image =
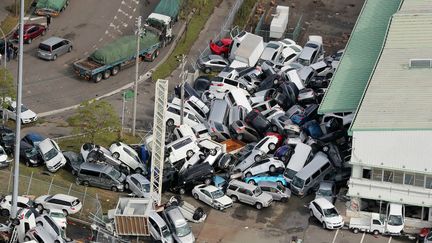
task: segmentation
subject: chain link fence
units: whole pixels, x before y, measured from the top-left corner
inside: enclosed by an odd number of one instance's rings
[[[265,14],[263,14],[260,18],[256,27],[254,31],[255,34],[263,37],[264,42],[268,42],[272,40],[273,39],[269,37],[270,33],[270,30],[269,32],[270,27],[269,25],[264,23]],[[287,31],[284,33],[282,39],[288,38],[293,40],[297,42],[299,38],[302,30],[303,20],[303,15],[301,15],[298,20],[291,32]]]

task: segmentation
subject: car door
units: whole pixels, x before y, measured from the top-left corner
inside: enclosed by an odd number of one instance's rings
[[[113,183],[112,183],[113,181],[111,177],[104,173],[101,173],[99,178],[99,183],[100,187],[102,187],[110,189]]]
[[[60,210],[62,209],[60,201],[57,199],[53,199],[53,198],[47,201],[46,202],[45,208],[49,208],[52,209],[52,208],[56,209],[60,209]]]
[[[64,54],[68,52],[69,44],[69,42],[67,40],[63,40],[61,43],[61,48],[60,46],[62,53],[63,54]]]
[[[269,159],[264,159],[259,162],[257,162],[256,161],[255,166],[254,166],[250,169],[253,170],[252,174],[258,174],[262,173],[267,172],[267,169],[265,169],[266,164],[269,162]]]
[[[142,190],[141,185],[138,180],[132,177],[131,179],[132,183],[130,186],[131,191],[137,195],[138,196],[142,196]]]
[[[200,199],[206,203],[206,204],[211,205],[213,204],[213,200],[210,193],[206,190],[205,189],[201,189],[201,191],[203,195],[202,199],[201,197]]]
[[[16,120],[16,111],[14,107],[10,104],[7,107],[7,114],[10,119]]]
[[[245,193],[245,199],[248,204],[254,205],[255,203],[253,196],[253,192],[249,190],[245,189],[244,195]]]

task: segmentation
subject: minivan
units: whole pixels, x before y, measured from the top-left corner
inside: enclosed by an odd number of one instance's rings
[[[297,172],[298,172],[306,165],[310,158],[312,149],[309,145],[302,143],[298,143],[294,149],[294,153],[291,157],[285,170],[284,175],[285,180],[289,183],[292,181]]]
[[[174,241],[173,240],[171,232],[166,223],[158,213],[152,210],[151,210],[148,217],[150,234],[154,240],[159,241],[163,243],[171,243]]]
[[[76,180],[78,184],[82,184],[85,186],[93,186],[107,189],[111,189],[113,191],[124,191],[124,183],[126,176],[111,166],[106,164],[100,164],[94,163],[84,162],[80,167],[79,171],[78,171]]]
[[[173,134],[175,135],[175,139],[180,139],[186,136],[190,136],[192,139],[196,139],[196,138],[195,134],[193,130],[189,125],[185,124],[184,124],[177,127],[173,130]]]
[[[293,193],[301,197],[305,196],[309,193],[315,188],[316,188],[326,175],[330,173],[333,169],[332,165],[327,156],[327,155],[320,151],[314,156],[311,162],[298,172],[294,177],[290,185],[292,193]]]
[[[229,108],[228,103],[224,100],[214,100],[212,103],[208,119],[210,128],[210,131],[211,137],[216,139],[223,140],[228,139],[230,138],[229,133],[229,131],[225,124],[226,124],[229,113]]]
[[[177,126],[180,125],[181,120],[180,116],[181,112],[181,110],[180,106],[173,104],[168,104],[167,111],[166,109],[165,116],[166,124],[169,128],[175,125]],[[184,123],[187,124],[192,127],[201,123],[200,122],[199,120],[189,109],[185,108],[184,111]]]
[[[257,186],[253,185],[237,180],[231,180],[227,188],[226,195],[231,197],[233,202],[238,202],[238,201],[249,204],[255,206],[259,210],[265,207],[269,207],[273,200],[272,196],[264,192]]]
[[[245,94],[239,89],[232,89],[226,93],[225,98],[226,102],[228,103],[230,107],[237,106],[239,106],[244,107],[249,113],[252,109],[252,108]]]
[[[163,214],[168,225],[171,230],[173,236],[175,241],[178,242],[187,243],[191,243],[195,242],[195,238],[192,232],[191,228],[188,224],[186,220],[177,206],[170,206],[163,211]]]
[[[172,164],[174,164],[179,161],[183,159],[192,157],[195,153],[199,151],[199,147],[197,146],[196,139],[194,139],[190,136],[186,136],[173,142],[167,145],[166,146],[166,155],[171,163]]]
[[[209,112],[209,108],[205,105],[203,101],[202,101],[198,98],[194,96],[190,96],[190,97],[186,99],[184,103],[185,107],[186,108],[196,116],[196,118],[202,122],[206,120]],[[174,98],[171,103],[181,107],[181,99],[178,98]]]
[[[51,60],[55,61],[57,58],[59,56],[72,51],[73,45],[72,47],[72,42],[69,40],[57,37],[50,37],[50,38],[40,43],[38,49],[37,53],[38,57],[42,59]]]

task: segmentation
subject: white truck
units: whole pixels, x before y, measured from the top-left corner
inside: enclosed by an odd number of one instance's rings
[[[254,67],[259,59],[264,49],[264,42],[262,37],[248,32],[242,32],[235,37],[234,37],[229,58],[232,62],[230,65],[231,68]]]
[[[371,233],[375,235],[382,234],[396,235],[400,235],[402,231],[398,230],[394,230],[390,225],[390,228],[386,219],[385,221],[385,216],[377,213],[372,213],[371,216],[367,217],[367,216],[363,217],[353,218],[350,219],[349,227],[354,233],[365,232]]]

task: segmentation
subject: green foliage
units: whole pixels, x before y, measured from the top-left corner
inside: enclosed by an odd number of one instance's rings
[[[16,87],[15,89],[14,79],[10,71],[6,69],[2,68],[0,68],[0,96],[2,101],[7,100],[4,98],[9,97],[13,99],[11,100],[15,100],[16,94]],[[6,108],[8,104],[8,102],[2,102],[2,108]]]
[[[118,115],[115,111],[111,104],[106,101],[102,100],[90,100],[82,103],[73,116],[68,119],[68,124],[74,127],[73,132],[78,133],[84,134],[91,142],[95,143],[96,136],[103,136],[106,134],[112,134],[112,132],[119,132],[121,127],[120,124],[120,120]]]
[[[233,26],[238,26],[241,28],[239,29],[244,29],[248,21],[248,18],[254,6],[257,1],[255,0],[244,0],[242,5],[239,9],[234,19]]]

